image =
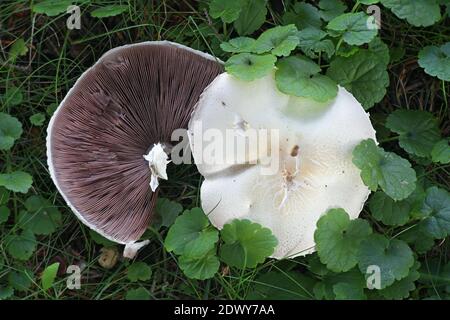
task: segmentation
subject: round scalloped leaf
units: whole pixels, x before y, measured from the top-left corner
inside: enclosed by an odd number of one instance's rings
[[[424,69],[427,74],[437,77],[442,80],[446,81],[450,81],[450,42],[448,42],[440,47],[434,46],[428,46],[422,49],[419,53],[419,58],[418,62],[420,66]]]
[[[384,289],[394,283],[395,280],[400,280],[408,276],[410,268],[413,266],[414,262],[413,252],[405,242],[395,239],[390,240],[379,234],[372,234],[367,239],[362,241],[359,253],[359,268],[362,273],[367,275],[371,275],[371,273],[366,273],[370,266],[378,266],[380,269],[380,289]]]
[[[327,268],[335,272],[344,272],[353,268],[358,262],[359,249],[361,241],[367,238],[372,232],[371,228],[367,221],[360,219],[351,220],[344,209],[331,209],[317,221],[317,228],[314,234],[314,238],[318,254],[322,263],[326,264]]]
[[[231,57],[225,64],[225,70],[232,75],[239,79],[246,81],[252,81],[259,78],[263,77],[268,74],[273,70],[276,61],[276,57],[270,54],[261,55],[257,55],[248,53],[241,53]]]
[[[299,38],[299,45],[300,49],[304,52],[304,54],[311,58],[317,58],[319,53],[324,52],[327,58],[329,58],[333,55],[335,51],[335,47],[333,42],[329,39],[324,39],[327,35],[327,33],[319,29],[310,27],[302,30],[297,33],[297,37]]]
[[[271,53],[277,56],[288,56],[292,50],[296,48],[299,43],[299,39],[296,34],[297,33],[297,29],[294,24],[291,24],[286,26],[278,26],[267,30],[260,35],[256,41],[253,48],[253,52],[260,54],[265,53],[271,51]]]
[[[426,197],[423,206],[426,211],[430,212],[428,216],[419,223],[420,230],[429,236],[435,239],[442,239],[450,235],[450,194],[445,190],[434,186],[426,190]]]
[[[33,283],[34,275],[32,271],[28,269],[24,268],[20,268],[19,270],[15,270],[10,272],[8,275],[8,282],[11,287],[18,291],[26,291],[31,287]]]
[[[419,278],[421,274],[417,271],[420,267],[420,263],[415,261],[414,265],[409,272],[408,276],[400,280],[396,281],[391,285],[377,292],[386,299],[395,300],[399,300],[409,298],[410,292],[416,289],[415,283]]]
[[[296,2],[293,8],[293,12],[291,11],[286,12],[283,17],[283,24],[290,24],[292,23],[296,25],[299,30],[310,27],[319,28],[321,27],[322,23],[319,10],[314,6],[310,4],[301,2]]]
[[[384,6],[388,8],[398,17],[402,19],[406,19],[409,23],[415,26],[422,26],[424,27],[432,25],[441,19],[440,8],[435,0],[381,0],[381,2]]]
[[[48,16],[55,16],[66,12],[67,8],[71,5],[73,1],[71,0],[45,0],[37,3],[33,5],[32,10],[32,11],[36,13],[45,14]]]
[[[176,219],[175,222],[169,230],[165,242],[165,249],[170,252],[173,251],[175,254],[188,256],[192,258],[195,257],[201,257],[208,253],[213,248],[218,240],[218,232],[211,227],[207,218],[202,209],[198,208],[192,208],[194,209],[188,210]]]
[[[375,28],[372,29],[368,27],[370,21],[374,19],[372,16],[369,16],[362,12],[356,13],[347,13],[340,15],[336,17],[328,23],[327,28],[340,34],[345,42],[350,45],[361,45],[369,42],[377,36],[378,30]]]
[[[426,157],[430,156],[434,145],[440,140],[440,133],[437,121],[431,113],[425,111],[413,110],[396,110],[388,116],[386,123],[386,127],[399,135],[399,143],[401,147],[409,153],[422,157]]]
[[[212,18],[221,18],[224,23],[230,23],[234,21],[238,18],[240,13],[242,9],[242,0],[212,0],[209,5],[209,12]]]
[[[169,199],[163,198],[158,198],[156,206],[155,211],[161,219],[160,226],[169,227],[174,223],[176,219],[183,210],[183,209],[182,205],[174,201],[170,201]]]
[[[370,108],[376,103],[380,102],[386,94],[386,88],[389,84],[389,78],[386,65],[383,60],[375,53],[364,49],[360,49],[355,53],[347,57],[339,56],[333,59],[327,71],[327,75],[333,79],[339,84],[349,90],[362,105],[366,110]]]
[[[91,14],[92,17],[100,18],[111,17],[119,15],[126,11],[129,7],[126,5],[121,5],[113,4],[115,5],[110,5],[98,8],[92,11]]]
[[[9,150],[13,146],[15,141],[20,138],[23,131],[21,122],[16,118],[0,111],[0,150]]]
[[[369,202],[369,207],[373,217],[378,221],[380,221],[384,224],[390,226],[401,226],[407,223],[410,219],[411,205],[408,200],[395,201],[384,193],[385,192],[377,191],[371,198]]]
[[[10,173],[0,174],[0,185],[11,191],[16,192],[27,193],[32,184],[33,180],[31,175],[25,172],[19,171],[15,171]]]
[[[321,8],[320,14],[321,18],[326,21],[330,21],[336,17],[341,15],[347,10],[347,6],[340,0],[320,0],[319,5],[320,10]]]
[[[140,288],[128,290],[125,297],[126,300],[150,300],[150,293],[145,288],[141,287]]]
[[[221,49],[227,52],[236,53],[252,52],[256,41],[255,39],[247,37],[238,37],[232,39],[227,42],[224,42],[220,44]]]
[[[18,225],[23,229],[29,230],[38,235],[48,235],[56,231],[57,227],[62,224],[62,216],[58,209],[47,200],[40,196],[34,195],[28,198],[25,203],[26,211],[19,212]]]
[[[205,280],[213,277],[217,272],[219,268],[220,264],[219,260],[213,250],[207,254],[201,257],[193,258],[183,255],[179,259],[178,263],[180,268],[184,273],[188,277],[192,279]]]
[[[300,97],[309,98],[319,102],[324,102],[336,97],[338,89],[336,83],[330,78],[319,73],[321,69],[317,64],[308,58],[301,56],[291,56],[277,61],[277,69],[275,73],[275,77],[277,88],[284,93]]]
[[[36,240],[34,234],[29,230],[25,230],[19,235],[13,234],[6,236],[4,243],[5,243],[7,252],[13,257],[19,260],[23,260],[25,261],[29,259],[32,255],[36,248]]]
[[[44,113],[36,113],[29,117],[30,122],[35,126],[42,126],[44,123],[46,118]]]
[[[363,181],[372,191],[376,191],[379,186],[390,197],[395,200],[401,200],[407,198],[415,189],[417,180],[415,171],[411,168],[411,164],[407,160],[402,158],[394,153],[389,152],[385,152],[382,148],[378,147],[372,139],[363,140],[363,141],[354,148],[353,153],[353,162],[361,171],[361,177]]]
[[[235,219],[230,223],[225,224],[221,232],[221,236],[224,242],[220,249],[220,255],[222,260],[230,266],[236,267],[241,269],[248,268],[253,268],[263,261],[273,253],[278,241],[272,233],[270,229],[262,227],[260,224],[251,222],[252,221],[246,219],[242,220]]]
[[[362,287],[347,283],[338,283],[333,286],[333,291],[335,295],[335,299],[338,300],[366,300],[367,298],[364,292],[364,288]]]
[[[442,139],[434,145],[431,153],[432,159],[432,161],[437,163],[446,164],[450,163],[450,147],[448,142],[446,139]]]
[[[127,269],[127,278],[132,282],[142,281],[146,281],[150,279],[152,274],[152,271],[149,265],[144,262],[139,261],[131,264]]]

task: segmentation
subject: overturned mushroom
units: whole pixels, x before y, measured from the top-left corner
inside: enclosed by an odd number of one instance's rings
[[[308,99],[285,95],[277,90],[273,74],[252,82],[241,81],[224,72],[215,79],[202,95],[189,124],[189,137],[195,161],[200,172],[205,178],[201,190],[202,207],[213,224],[219,228],[233,219],[249,219],[271,229],[280,242],[272,256],[276,258],[293,257],[314,252],[314,235],[317,219],[330,208],[343,207],[353,219],[358,216],[370,192],[361,180],[359,170],[352,164],[352,150],[361,140],[369,138],[375,139],[375,132],[367,114],[355,98],[343,88],[339,88],[337,97],[329,102],[320,104]],[[221,142],[214,144],[212,137],[216,137]]]
[[[186,127],[193,108],[203,90],[222,70],[222,65],[214,57],[178,44],[165,41],[155,41],[119,47],[109,51],[91,68],[81,76],[62,102],[53,116],[48,127],[47,146],[48,165],[51,176],[58,189],[69,206],[82,222],[106,238],[126,245],[124,256],[132,257],[144,243],[135,243],[145,231],[151,219],[157,195],[158,179],[167,179],[166,169],[172,133],[175,129]]]

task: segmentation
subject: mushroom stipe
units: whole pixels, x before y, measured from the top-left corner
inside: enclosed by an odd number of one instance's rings
[[[151,173],[148,162],[143,157],[153,145],[170,144],[172,131],[179,128],[186,128],[193,109],[201,93],[223,69],[221,62],[207,54],[168,41],[155,41],[119,47],[109,51],[91,68],[81,76],[62,102],[53,116],[48,127],[47,150],[49,170],[53,180],[66,202],[82,222],[106,238],[128,246],[125,255],[131,257],[141,245],[135,243],[143,234],[152,218],[157,194],[150,189]]]

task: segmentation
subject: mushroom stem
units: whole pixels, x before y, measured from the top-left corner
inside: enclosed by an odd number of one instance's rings
[[[170,161],[168,159],[168,155],[164,149],[171,149],[160,143],[158,143],[153,145],[148,154],[143,156],[145,160],[149,161],[149,167],[151,172],[151,176],[150,187],[154,193],[159,185],[159,178],[166,180],[168,179],[166,169],[167,165]]]
[[[124,249],[123,256],[126,258],[133,259],[136,255],[138,251],[139,250],[143,247],[147,245],[149,242],[149,240],[145,240],[140,242],[127,243]]]

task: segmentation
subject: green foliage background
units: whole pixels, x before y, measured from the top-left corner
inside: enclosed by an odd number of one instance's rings
[[[54,0],[18,1],[5,0],[0,5],[0,299],[278,299],[450,299],[450,244],[449,147],[450,33],[448,0],[271,1],[265,0],[138,1]],[[178,42],[212,54],[225,61],[227,71],[246,81],[260,78],[277,66],[276,79],[278,88],[285,93],[319,100],[333,98],[338,85],[345,86],[369,112],[377,132],[378,146],[368,139],[354,149],[354,164],[360,168],[363,181],[374,191],[360,217],[351,222],[343,209],[332,210],[320,219],[315,236],[318,252],[306,257],[279,261],[265,259],[277,243],[269,230],[248,221],[232,221],[221,233],[213,228],[199,207],[199,188],[202,180],[194,165],[173,166],[169,168],[170,181],[162,183],[156,211],[159,219],[150,226],[144,237],[152,241],[133,262],[120,259],[117,246],[84,227],[67,208],[51,182],[46,164],[45,136],[49,118],[77,78],[107,50],[123,44],[162,39]],[[367,267],[374,264],[382,268],[381,290],[368,290],[365,279]],[[82,284],[79,290],[68,290],[66,267],[77,264],[82,270]],[[66,8],[75,3],[81,8],[81,30],[68,30]],[[381,30],[367,28],[368,7],[375,4],[381,9]],[[181,242],[180,234],[190,240]]]

